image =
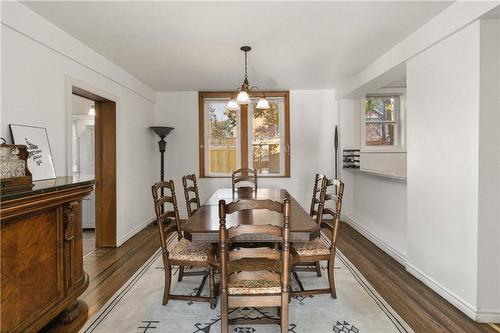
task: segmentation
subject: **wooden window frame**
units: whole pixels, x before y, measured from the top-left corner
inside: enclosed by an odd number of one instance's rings
[[[199,172],[200,178],[231,178],[231,176],[215,176],[207,175],[205,171],[205,111],[204,109],[205,99],[216,98],[225,98],[229,99],[235,97],[235,92],[199,92],[199,119],[198,123],[199,129]],[[265,96],[269,98],[278,97],[284,98],[284,138],[285,166],[283,175],[267,175],[262,177],[269,178],[289,178],[291,175],[291,156],[290,133],[290,112],[289,91],[264,91]],[[249,163],[248,158],[249,154],[248,129],[248,109],[247,105],[241,105],[240,110],[240,152],[241,156],[240,158],[241,168],[249,168]],[[259,94],[251,97],[260,97],[262,92],[259,92]]]

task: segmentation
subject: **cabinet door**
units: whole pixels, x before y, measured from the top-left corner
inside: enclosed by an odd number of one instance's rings
[[[42,320],[42,316],[56,306],[64,298],[63,245],[63,207],[59,207],[33,212],[6,220],[1,220],[1,313],[2,331],[24,331],[24,327],[38,320]]]

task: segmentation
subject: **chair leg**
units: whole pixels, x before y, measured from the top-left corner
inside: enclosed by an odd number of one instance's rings
[[[184,274],[184,271],[185,267],[183,266],[179,266],[179,270],[178,281],[181,282],[183,278]]]
[[[321,266],[319,261],[316,261],[315,263],[316,273],[318,277],[321,277],[322,275],[321,270]]]
[[[163,261],[164,261],[165,282],[163,300],[162,305],[166,305],[168,303],[170,291],[171,279],[171,267],[167,259],[164,257]]]
[[[228,310],[229,312],[228,305],[227,292],[226,290],[222,290],[220,299],[221,301],[221,333],[228,333]]]
[[[331,297],[335,299],[337,298],[336,293],[334,277],[334,261],[335,255],[328,260],[328,277],[331,295]]]
[[[211,268],[209,270],[209,281],[210,301],[210,308],[213,309],[216,307],[216,296],[215,285],[214,270],[215,269]]]
[[[289,298],[289,294],[288,292],[284,292],[283,294],[282,292],[280,320],[281,333],[288,333],[289,323],[289,304],[288,306]]]

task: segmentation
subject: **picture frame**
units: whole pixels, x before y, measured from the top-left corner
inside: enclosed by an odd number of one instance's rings
[[[14,124],[9,124],[9,127],[14,144],[22,145],[26,145],[28,149],[28,159],[27,161],[28,167],[32,174],[33,181],[52,179],[56,178],[54,163],[47,131],[46,128],[42,127]]]

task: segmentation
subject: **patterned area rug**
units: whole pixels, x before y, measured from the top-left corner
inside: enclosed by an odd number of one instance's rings
[[[220,332],[220,306],[218,301],[216,309],[211,310],[208,303],[176,301],[172,300],[165,306],[161,305],[162,301],[164,281],[163,264],[159,250],[135,274],[86,324],[81,332],[88,333],[121,333],[125,332],[142,333],[207,333]],[[337,299],[333,299],[328,295],[317,295],[309,297],[296,297],[291,300],[289,332],[348,333],[365,333],[414,332],[382,298],[351,263],[338,252],[335,266]],[[177,282],[177,269],[172,280],[172,292],[179,294],[196,294],[201,280],[201,276],[184,277],[183,282]],[[319,277],[313,272],[298,272],[305,289],[328,287],[326,261],[322,266],[323,276]],[[241,317],[247,318],[266,317],[276,317],[275,309],[241,308],[232,311],[230,318]],[[239,325],[230,327],[230,332],[241,333],[262,333],[279,332],[278,325]],[[205,285],[202,295],[208,294],[208,286]],[[292,287],[297,290],[297,286],[292,278]]]

